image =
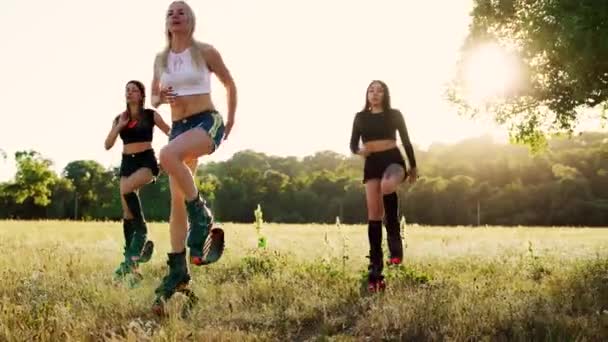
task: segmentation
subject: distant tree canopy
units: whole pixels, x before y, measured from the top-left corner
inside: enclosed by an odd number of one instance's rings
[[[111,208],[112,201],[116,194],[113,193],[114,187],[115,174],[114,170],[106,170],[102,165],[95,161],[89,160],[80,160],[71,162],[64,168],[63,177],[71,182],[74,187],[74,194],[76,203],[78,203],[78,210],[74,212],[77,217],[95,217],[105,210]]]
[[[608,134],[586,133],[571,140],[562,138],[550,139],[548,149],[543,153],[532,156],[525,147],[497,144],[485,137],[466,140],[456,144],[434,144],[427,151],[416,150],[420,179],[413,185],[403,185],[400,189],[400,214],[405,216],[407,222],[432,225],[564,225],[605,226],[608,221]],[[202,157],[196,176],[196,184],[210,204],[219,222],[254,222],[254,209],[260,204],[266,221],[289,223],[333,223],[339,216],[342,223],[363,223],[367,221],[364,186],[361,181],[363,162],[359,156],[346,156],[330,151],[323,151],[301,158],[272,156],[246,149],[221,162],[206,162]],[[120,220],[122,213],[120,202],[118,170],[114,167],[107,169],[94,161],[79,160],[68,163],[59,176],[52,171],[51,162],[32,150],[16,153],[17,172],[11,181],[0,183],[0,218],[51,219]],[[140,192],[145,218],[150,221],[168,221],[170,206],[169,181],[162,173],[155,183],[146,185]]]
[[[497,122],[509,125],[512,139],[536,147],[543,145],[547,134],[571,133],[583,113],[590,110],[606,121],[608,90],[608,2],[595,0],[474,0],[471,25],[462,52],[458,74],[449,92],[450,99],[460,107],[461,112],[474,116],[480,113],[492,115]],[[477,46],[489,42],[494,42],[513,52],[519,60],[522,76],[516,88],[493,101],[476,106],[466,99],[464,86],[466,75],[465,66]]]
[[[15,154],[15,158],[17,165],[17,171],[15,176],[15,180],[8,189],[11,193],[16,204],[23,204],[28,199],[38,206],[45,207],[49,205],[51,201],[52,187],[57,181],[57,177],[50,169],[52,162],[42,157],[38,152],[32,151],[20,151]]]

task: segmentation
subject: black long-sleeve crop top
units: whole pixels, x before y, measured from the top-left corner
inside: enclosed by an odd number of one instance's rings
[[[410,167],[415,168],[416,164],[415,156],[402,113],[398,110],[392,109],[379,113],[373,113],[365,111],[357,113],[354,119],[352,129],[350,144],[350,150],[355,154],[359,149],[359,139],[364,143],[369,141],[390,139],[396,141],[396,131],[398,131],[406,154],[409,162]]]

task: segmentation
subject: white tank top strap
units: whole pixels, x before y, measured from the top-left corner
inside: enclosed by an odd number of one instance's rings
[[[182,96],[198,94],[209,94],[211,90],[210,83],[210,71],[205,62],[198,69],[195,61],[193,61],[190,48],[179,53],[169,52],[166,69],[161,73],[160,82],[162,87],[172,86],[173,90],[178,96]]]

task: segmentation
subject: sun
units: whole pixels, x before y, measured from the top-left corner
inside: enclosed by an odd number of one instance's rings
[[[488,43],[477,47],[471,53],[465,65],[465,86],[467,90],[467,97],[472,104],[483,104],[493,99],[500,98],[506,95],[516,87],[518,83],[520,75],[520,69],[515,56],[507,52],[507,50],[494,43]]]

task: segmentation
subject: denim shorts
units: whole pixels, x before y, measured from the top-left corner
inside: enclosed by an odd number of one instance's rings
[[[201,128],[207,132],[214,143],[213,150],[214,152],[221,143],[224,133],[225,128],[222,116],[217,111],[211,110],[206,111],[195,114],[181,120],[173,121],[170,133],[169,140],[170,141],[174,139],[178,136],[187,131],[194,128]]]

